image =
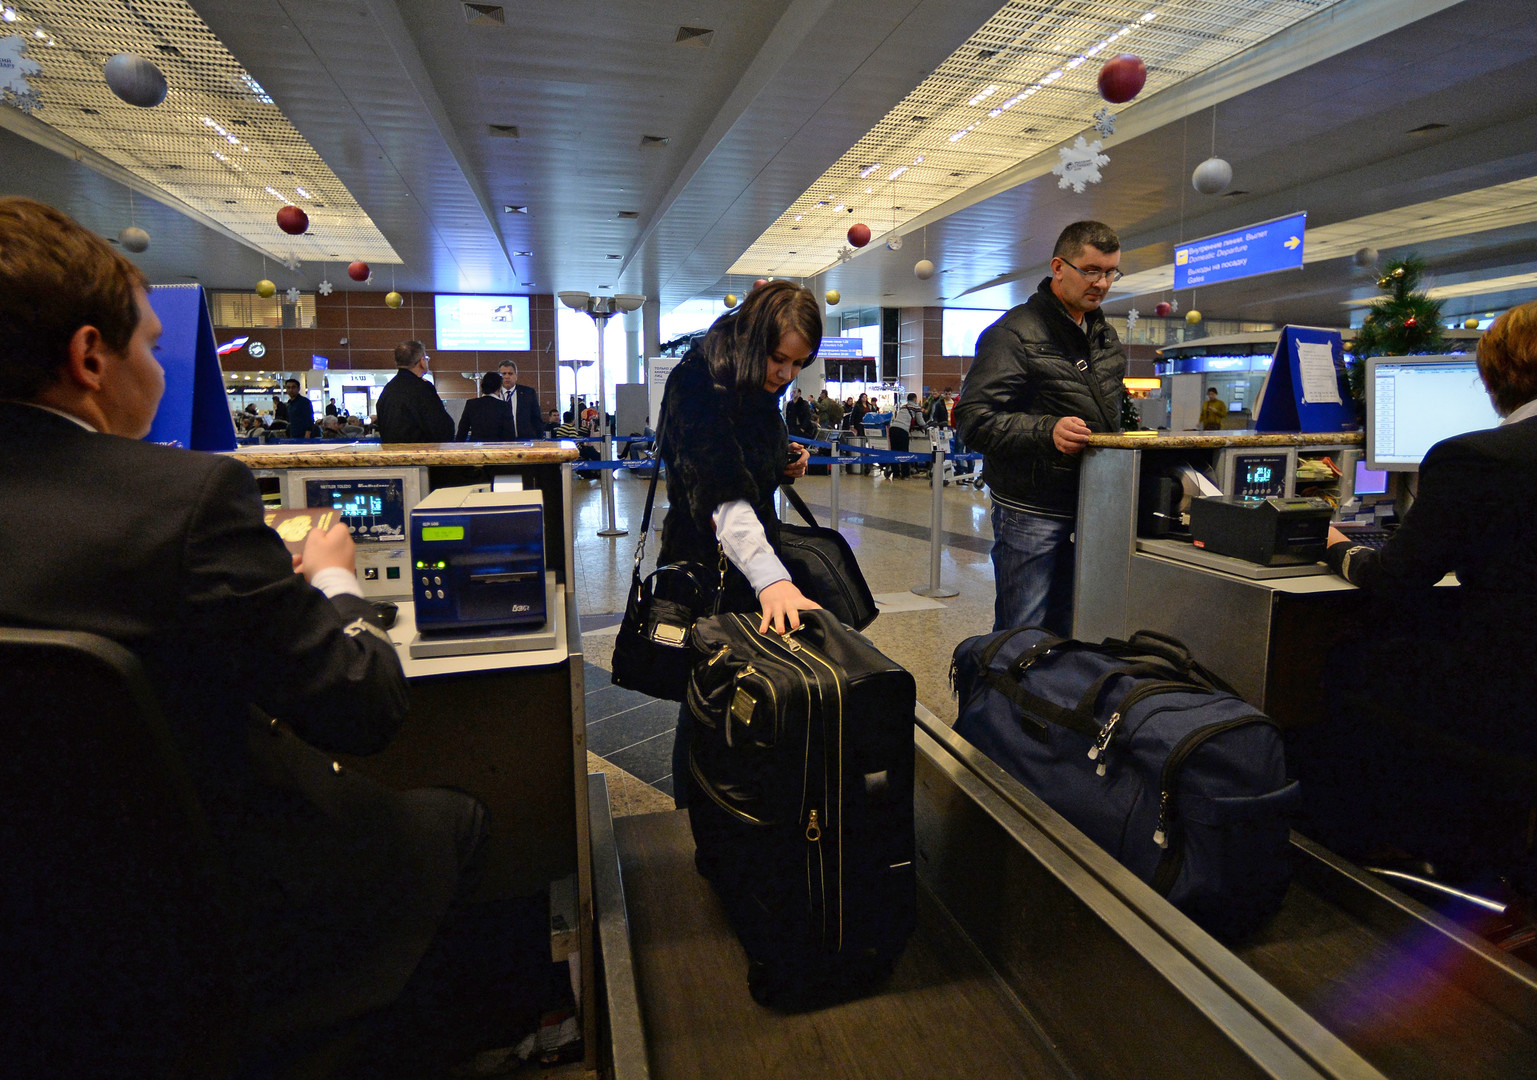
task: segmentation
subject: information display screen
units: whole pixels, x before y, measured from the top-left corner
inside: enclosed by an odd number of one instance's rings
[[[442,350],[526,351],[530,349],[530,315],[529,300],[527,296],[451,295],[435,295],[436,348]]]
[[[305,480],[306,506],[319,508],[330,507],[340,511],[344,522],[348,525],[356,542],[382,543],[405,542],[404,480],[399,478],[372,478],[336,477]]]
[[[1468,432],[1495,427],[1500,423],[1472,357],[1458,354],[1447,356],[1373,358],[1367,361],[1367,464],[1370,469],[1394,471],[1416,471],[1427,452],[1439,441]]]

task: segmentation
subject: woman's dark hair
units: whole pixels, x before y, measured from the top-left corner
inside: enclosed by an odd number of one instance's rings
[[[811,347],[807,363],[814,359],[820,347],[823,329],[820,309],[813,294],[804,287],[789,281],[772,281],[753,290],[739,307],[715,320],[701,346],[716,384],[742,394],[763,389],[767,370],[767,358],[777,350],[783,335],[797,331]]]
[[[1481,336],[1477,350],[1477,360],[1480,373],[1500,415],[1507,416],[1516,409],[1537,397],[1537,302],[1528,302],[1504,312]]]
[[[502,389],[503,381],[501,374],[494,370],[486,373],[480,379],[480,391],[482,395],[491,395],[499,393]]]

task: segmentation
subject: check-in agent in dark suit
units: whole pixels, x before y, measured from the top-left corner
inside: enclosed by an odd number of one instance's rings
[[[256,480],[246,466],[228,457],[145,443],[165,385],[155,350],[161,327],[137,267],[66,216],[31,199],[0,199],[0,441],[0,625],[94,632],[124,645],[140,658],[228,865],[241,933],[230,945],[232,972],[262,1054],[298,1034],[394,1014],[438,945],[441,925],[471,885],[485,829],[481,804],[446,788],[397,793],[333,763],[331,755],[376,753],[390,741],[407,712],[406,686],[398,656],[356,583],[353,544],[345,526],[311,533],[297,562],[265,522]],[[391,1041],[370,1027],[370,1050]],[[548,964],[547,920],[540,928],[544,960]]]
[[[480,380],[481,396],[465,403],[456,431],[455,441],[493,442],[514,440],[512,415],[502,395],[502,376],[497,372],[487,372]]]
[[[537,391],[518,383],[518,367],[511,361],[503,361],[499,366],[502,379],[503,395],[512,420],[513,431],[509,438],[517,440],[537,439],[546,437],[546,427],[543,421]]]

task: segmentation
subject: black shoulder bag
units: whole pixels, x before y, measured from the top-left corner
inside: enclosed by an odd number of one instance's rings
[[[780,524],[780,557],[794,584],[805,596],[829,611],[842,622],[860,631],[873,622],[878,613],[876,603],[847,540],[835,529],[818,526],[808,507],[792,486],[781,486],[785,496],[807,523],[806,527],[785,523]]]
[[[617,636],[611,662],[611,683],[659,698],[683,702],[693,658],[687,644],[688,633],[696,619],[716,614],[727,564],[724,552],[717,543],[718,567],[713,569],[687,562],[659,566],[643,580],[640,573],[661,466],[661,449],[666,415],[659,419],[655,448],[655,460],[642,519],[625,613]]]

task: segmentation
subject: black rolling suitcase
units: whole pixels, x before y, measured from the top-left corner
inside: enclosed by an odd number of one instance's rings
[[[696,621],[690,639],[698,660],[689,679],[688,704],[698,726],[690,748],[689,812],[699,870],[710,880],[749,959],[749,987],[756,1001],[784,1009],[810,1007],[857,994],[885,978],[916,926],[913,813],[915,685],[912,675],[823,610],[802,612],[803,627],[785,636],[758,633],[759,614],[728,614]]]

